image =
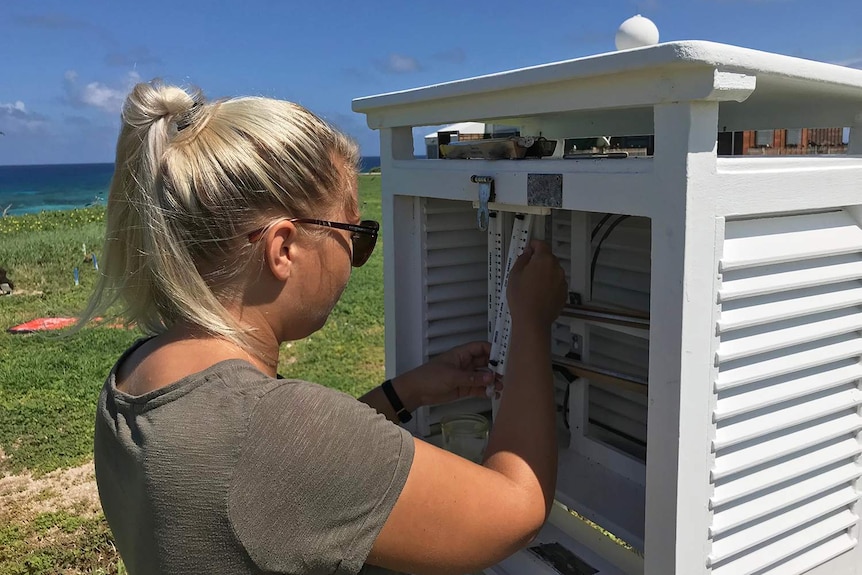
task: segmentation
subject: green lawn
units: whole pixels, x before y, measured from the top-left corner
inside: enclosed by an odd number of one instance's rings
[[[97,273],[87,255],[94,252],[98,261],[104,225],[104,208],[88,209],[0,219],[0,267],[6,268],[20,295],[0,297],[0,452],[0,475],[29,472],[38,477],[53,470],[79,465],[92,459],[91,442],[96,399],[108,370],[121,352],[141,334],[133,330],[90,328],[68,338],[55,334],[12,335],[6,332],[9,327],[37,317],[74,316],[84,308]],[[306,340],[283,346],[279,371],[283,375],[317,382],[359,396],[383,379],[383,334],[382,241],[365,267],[355,270],[345,293],[324,329]],[[118,563],[103,517],[91,518],[51,510],[30,517],[5,508],[0,509],[0,575],[27,573],[116,573]],[[365,218],[380,219],[380,176],[360,176],[360,198]],[[74,286],[73,269],[78,266],[80,286]]]

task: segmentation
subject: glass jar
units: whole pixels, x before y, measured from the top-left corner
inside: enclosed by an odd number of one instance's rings
[[[441,421],[442,447],[446,450],[481,465],[488,440],[490,425],[488,419],[478,414],[459,414],[444,416]]]

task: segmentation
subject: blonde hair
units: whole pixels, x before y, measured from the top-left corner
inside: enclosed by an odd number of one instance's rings
[[[126,99],[107,208],[106,234],[102,256],[102,274],[79,325],[108,311],[117,301],[122,304],[120,315],[150,334],[160,333],[180,321],[191,322],[213,334],[224,336],[238,343],[246,342],[245,333],[223,304],[237,296],[238,279],[260,270],[261,258],[251,256],[261,247],[248,241],[249,233],[283,217],[321,217],[343,206],[350,216],[358,215],[358,205],[345,178],[355,176],[359,156],[356,144],[305,108],[290,102],[250,96],[207,103],[201,94],[155,81],[136,85]]]

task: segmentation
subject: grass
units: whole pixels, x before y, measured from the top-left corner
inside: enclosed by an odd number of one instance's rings
[[[12,575],[40,573],[59,573],[124,574],[125,570],[118,558],[111,533],[103,516],[85,517],[64,511],[40,513],[24,524],[11,523],[0,527],[0,575]]]
[[[0,266],[6,269],[19,295],[0,297],[0,445],[0,475],[28,472],[37,477],[56,469],[77,466],[92,459],[92,434],[96,399],[108,371],[124,349],[142,334],[132,330],[91,327],[69,338],[54,334],[12,335],[5,329],[37,317],[74,316],[83,309],[97,276],[89,254],[95,254],[98,262],[104,227],[104,208],[96,207],[79,210],[0,218]],[[354,271],[350,283],[326,326],[308,339],[283,346],[279,370],[282,376],[311,380],[359,396],[383,380],[383,325],[382,250],[379,246],[367,265]],[[91,517],[66,511],[24,517],[5,509],[0,512],[0,575],[43,573],[117,573],[121,568],[103,515]],[[380,177],[360,176],[360,196],[364,218],[380,219]],[[80,285],[74,286],[73,269],[78,267]]]

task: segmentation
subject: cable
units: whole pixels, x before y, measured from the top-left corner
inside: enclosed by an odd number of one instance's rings
[[[591,242],[596,236],[601,228],[607,221],[607,220],[611,218],[613,214],[605,214],[598,224],[594,227],[591,233]]]
[[[599,254],[603,243],[617,226],[626,219],[630,217],[629,215],[623,215],[609,225],[600,239],[593,254],[590,269],[590,293],[592,293],[594,281],[595,271]]]

